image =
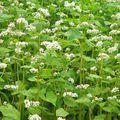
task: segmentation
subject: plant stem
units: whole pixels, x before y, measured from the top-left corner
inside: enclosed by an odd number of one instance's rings
[[[91,115],[91,108],[89,108],[89,120],[92,120]]]
[[[102,91],[102,76],[103,66],[103,62],[102,60],[100,66],[100,70],[99,74],[101,78],[100,79],[101,93]]]
[[[83,82],[83,71],[82,73],[83,69],[83,46],[81,42],[80,45],[80,84],[84,83]]]
[[[2,78],[5,72],[5,69],[3,69],[2,75],[0,77]]]

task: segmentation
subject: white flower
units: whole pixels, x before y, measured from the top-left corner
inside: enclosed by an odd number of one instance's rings
[[[114,23],[110,25],[111,30],[112,29],[117,26],[117,23]]]
[[[43,45],[48,49],[63,50],[62,49],[62,48],[58,42],[56,41],[51,42],[45,41],[40,44]]]
[[[118,87],[114,87],[111,91],[111,93],[114,93],[119,92],[119,88]]]
[[[116,46],[108,48],[108,52],[111,53],[117,50],[117,47]]]
[[[106,80],[107,79],[108,80],[112,80],[112,77],[111,76],[107,76]]]
[[[11,85],[11,89],[18,89],[18,85]]]
[[[18,36],[18,37],[26,35],[27,34],[18,30],[17,30],[15,31],[10,32],[10,35],[14,36]]]
[[[10,28],[14,28],[15,27],[15,23],[13,22],[9,22],[11,23],[7,26]]]
[[[58,72],[54,72],[53,75],[54,76],[56,77],[58,74]]]
[[[90,14],[89,15],[90,18],[94,18],[94,16],[92,13]]]
[[[72,83],[74,83],[74,79],[73,78],[69,78],[68,81]]]
[[[78,97],[77,93],[69,92],[64,92],[63,95],[64,97],[69,96],[74,97]]]
[[[44,29],[40,32],[41,34],[50,33],[52,32],[51,29],[45,28],[47,29]]]
[[[69,25],[71,26],[75,26],[74,22],[70,22]]]
[[[79,7],[81,6],[77,6],[74,8],[77,12],[81,12],[83,10]]]
[[[102,47],[103,42],[102,41],[98,41],[96,44],[97,47]]]
[[[102,97],[95,97],[92,101],[92,103],[96,102],[100,102],[104,100],[103,99]]]
[[[93,30],[89,29],[88,28],[87,33],[91,34],[95,34],[99,33],[99,30],[95,29],[91,29]]]
[[[32,106],[39,106],[40,104],[40,102],[38,101],[32,101]]]
[[[31,64],[33,64],[37,62],[38,60],[38,56],[32,56],[31,59]]]
[[[102,101],[104,99],[100,97],[95,97],[94,100],[97,101]]]
[[[16,47],[18,48],[15,48],[15,52],[18,54],[20,54],[22,52],[20,47]]]
[[[29,108],[31,106],[31,102],[27,99],[24,100],[25,108]]]
[[[70,28],[66,26],[64,26],[63,25],[62,30],[68,30]]]
[[[89,94],[88,92],[87,97],[92,98],[93,96],[90,92]]]
[[[65,118],[59,117],[58,116],[57,120],[67,120]]]
[[[102,40],[112,40],[112,36],[111,36],[102,35],[98,37]]]
[[[113,30],[108,33],[111,35],[115,35],[120,34],[120,30]]]
[[[5,102],[4,100],[3,105],[7,105],[8,104],[6,100]]]
[[[63,23],[63,22],[62,18],[61,20],[59,20],[55,22],[55,26],[58,26]]]
[[[110,16],[113,17],[118,20],[120,20],[120,12],[116,13],[117,14]]]
[[[39,49],[40,54],[43,53],[44,53],[44,49],[42,48]]]
[[[91,25],[87,22],[82,22],[82,24],[80,25],[88,27]]]
[[[38,12],[36,12],[32,14],[34,17],[34,18],[38,19],[42,18],[42,15]]]
[[[65,13],[61,12],[59,13],[60,17],[65,17],[67,15]]]
[[[6,85],[5,84],[4,89],[11,89],[15,90],[18,89],[18,85]]]
[[[36,29],[36,27],[31,24],[27,26],[26,29],[26,30],[31,31],[35,31]]]
[[[71,8],[71,7],[75,7],[75,2],[68,3],[70,2],[66,1],[64,3],[64,7]]]
[[[108,57],[110,56],[105,53],[99,53],[99,55],[97,56],[99,56],[98,60],[102,60],[110,58]]]
[[[112,96],[107,98],[108,100],[112,100],[117,99],[117,96]]]
[[[24,102],[26,108],[30,108],[28,107],[34,106],[35,107],[40,105],[40,102],[38,101],[30,101],[29,99],[25,99]]]
[[[29,44],[26,42],[17,42],[16,45],[16,47],[20,47],[21,48],[27,46]]]
[[[19,18],[16,20],[17,24],[24,24],[26,27],[28,25],[28,21],[24,18],[20,17],[22,18]]]
[[[65,57],[69,60],[73,59],[75,56],[73,53],[67,54],[69,53],[65,53]]]
[[[70,52],[70,48],[66,48],[65,50],[66,52]]]
[[[35,68],[31,68],[30,71],[32,73],[38,73],[38,69]]]
[[[40,12],[46,17],[50,16],[50,14],[48,10],[48,9],[43,8],[39,8],[38,11]]]
[[[95,66],[94,66],[89,69],[92,71],[97,71],[97,67]]]
[[[0,63],[0,69],[4,69],[8,66],[7,65],[6,63]]]
[[[115,57],[115,59],[120,59],[120,53],[118,53]]]
[[[77,89],[87,89],[89,86],[89,84],[79,84],[81,85],[77,85],[76,88]]]
[[[41,117],[37,114],[33,114],[35,115],[30,115],[28,119],[31,120],[41,120]]]
[[[10,89],[12,87],[10,85],[6,85],[5,84],[4,89]]]

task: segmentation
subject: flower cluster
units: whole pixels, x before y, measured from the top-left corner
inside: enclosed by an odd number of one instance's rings
[[[68,3],[70,2],[66,1],[64,3],[64,7],[72,9],[78,12],[81,12],[82,11],[79,5],[78,7],[75,3],[75,2]]]
[[[32,73],[38,73],[38,69],[35,68],[31,68],[30,71]]]
[[[92,100],[92,104],[94,102],[102,102],[103,100],[103,98],[101,97],[96,97]]]
[[[11,89],[9,90],[15,90],[19,88],[19,86],[17,85],[6,85],[5,84],[4,89],[9,89],[7,90]]]
[[[58,116],[57,120],[67,120],[65,118],[59,117]]]
[[[69,96],[74,97],[78,97],[78,94],[77,93],[69,92],[64,92],[63,95],[64,97]]]
[[[32,106],[39,106],[40,104],[40,102],[38,101],[34,101],[27,99],[25,99],[24,102],[26,108],[28,108]]]
[[[74,79],[70,77],[68,80],[69,82],[74,83]]]
[[[70,60],[74,58],[75,56],[76,55],[72,53],[68,54],[70,53],[65,53],[65,55],[66,59]]]
[[[89,86],[89,84],[79,84],[81,85],[77,85],[76,88],[77,89],[87,89]]]
[[[28,26],[28,21],[24,18],[20,17],[22,18],[18,18],[16,21],[17,24],[25,24],[23,25]]]
[[[111,93],[114,93],[119,92],[119,88],[118,87],[114,87],[111,91]]]
[[[40,44],[44,46],[48,49],[53,49],[58,50],[62,50],[62,48],[60,44],[56,41],[51,42],[47,41],[45,41]]]
[[[30,115],[28,119],[31,120],[41,120],[41,117],[37,114],[32,114],[34,115]]]
[[[6,63],[0,63],[0,69],[4,69],[8,66],[7,65]]]
[[[17,42],[16,45],[15,51],[17,54],[21,54],[22,50],[20,50],[28,45],[28,43],[26,42]]]

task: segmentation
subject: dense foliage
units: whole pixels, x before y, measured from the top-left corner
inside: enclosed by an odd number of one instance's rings
[[[0,3],[0,120],[120,120],[120,90],[119,92],[120,84],[120,0],[67,0],[69,1],[61,0],[1,0]]]

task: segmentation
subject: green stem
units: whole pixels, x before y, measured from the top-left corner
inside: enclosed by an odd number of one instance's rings
[[[5,69],[3,69],[2,75],[0,77],[2,78],[5,72]]]
[[[0,94],[5,98],[8,103],[9,103],[9,99],[7,95],[6,97],[6,94],[0,91]]]
[[[100,70],[99,74],[101,78],[100,79],[101,93],[102,91],[102,76],[103,66],[103,62],[102,60],[100,66]]]
[[[91,113],[91,108],[89,108],[89,120],[92,120]]]
[[[82,73],[83,69],[83,46],[81,42],[80,45],[80,84],[84,83],[83,82],[83,71]]]

